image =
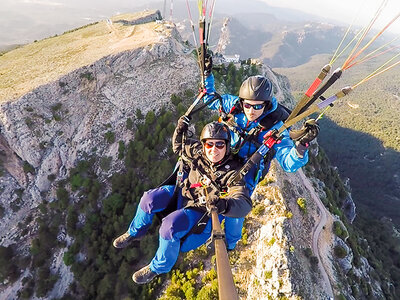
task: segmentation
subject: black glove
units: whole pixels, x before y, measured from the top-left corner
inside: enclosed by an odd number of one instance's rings
[[[211,55],[207,53],[205,57],[205,64],[204,75],[207,77],[211,74],[213,65],[212,57]]]
[[[178,134],[182,134],[182,133],[187,131],[189,126],[189,123],[191,119],[191,117],[184,115],[179,118],[177,123],[176,130]]]
[[[208,200],[207,198],[206,206],[208,211],[211,212],[211,209],[214,205],[217,209],[217,213],[220,214],[224,213],[226,211],[227,207],[227,201],[223,198],[218,197],[220,196],[215,195],[214,196],[210,196]]]
[[[309,143],[314,139],[315,139],[319,132],[319,126],[314,119],[309,119],[304,123],[302,128],[299,130],[294,130],[290,132],[290,136],[296,143],[296,147],[297,155],[301,158],[303,158],[304,154],[308,148]]]
[[[299,130],[293,130],[290,132],[290,136],[293,140],[297,142],[296,144],[300,144],[307,147],[310,142],[316,138],[319,132],[320,128],[319,126],[314,119],[310,119],[306,121],[305,121],[301,129]]]

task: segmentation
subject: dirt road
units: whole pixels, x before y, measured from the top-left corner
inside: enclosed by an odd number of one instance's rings
[[[334,300],[334,295],[332,287],[330,282],[329,277],[325,269],[318,244],[318,239],[319,241],[320,234],[328,219],[328,212],[325,207],[316,193],[309,180],[305,175],[301,168],[298,172],[305,186],[309,191],[313,200],[314,200],[318,207],[320,212],[320,217],[319,222],[316,223],[313,229],[312,240],[312,250],[314,254],[318,257],[319,263],[319,267],[326,289],[325,289],[329,296]]]

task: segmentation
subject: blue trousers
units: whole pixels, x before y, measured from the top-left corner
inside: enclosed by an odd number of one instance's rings
[[[170,271],[176,262],[179,252],[186,252],[195,249],[205,243],[211,235],[212,227],[211,220],[208,221],[206,226],[202,233],[198,234],[190,234],[182,244],[181,240],[191,229],[198,221],[204,213],[197,210],[188,208],[180,208],[167,215],[162,221],[159,231],[159,246],[155,255],[150,264],[150,269],[157,274],[166,273]],[[135,215],[129,227],[128,231],[131,236],[138,237],[142,236],[146,233],[152,222],[155,213],[159,212],[165,209],[172,200],[174,186],[170,185],[146,191],[143,195],[141,199]],[[241,238],[241,234],[244,218],[233,218],[225,217],[225,235],[228,249],[233,249]],[[178,207],[182,200],[182,196],[178,192]],[[220,222],[224,219],[220,214]]]

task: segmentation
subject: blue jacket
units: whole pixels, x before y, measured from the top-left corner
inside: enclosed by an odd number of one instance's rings
[[[303,166],[308,162],[308,151],[305,152],[301,159],[298,155],[294,143],[290,138],[287,130],[282,133],[283,137],[280,143],[273,146],[275,152],[274,159],[275,157],[285,172],[294,172]],[[266,112],[255,121],[249,121],[243,112],[234,115],[235,122],[246,134],[252,129],[257,126],[264,117],[276,110],[278,105],[277,100],[274,96],[272,99],[272,108]],[[245,178],[247,186],[252,194],[262,175],[268,173],[269,165],[264,165],[264,161],[261,161],[257,168],[249,172]],[[222,108],[225,113],[229,113],[239,100],[238,96],[227,94],[225,94],[221,96],[222,98]],[[245,142],[239,150],[238,155],[246,161],[250,158],[250,157],[258,148],[253,142]],[[205,102],[213,97],[213,93],[215,93],[214,77],[212,74],[206,78],[205,85],[207,93],[203,100]],[[278,123],[264,131],[260,132],[257,137],[257,141],[261,144],[264,136],[267,132],[273,129],[279,129],[284,122],[280,121]],[[231,147],[235,147],[240,140],[240,138],[236,133],[231,130]],[[220,101],[216,100],[208,105],[209,109],[220,110]]]

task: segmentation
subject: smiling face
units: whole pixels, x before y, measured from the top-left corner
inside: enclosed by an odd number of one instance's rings
[[[217,163],[221,161],[224,157],[226,152],[226,143],[224,140],[220,139],[208,139],[204,141],[203,145],[205,154],[208,160],[213,163]]]
[[[262,115],[264,111],[265,105],[266,104],[264,101],[248,100],[244,99],[243,102],[243,110],[246,116],[249,121],[254,121]],[[260,109],[255,109],[255,108],[259,108]]]

